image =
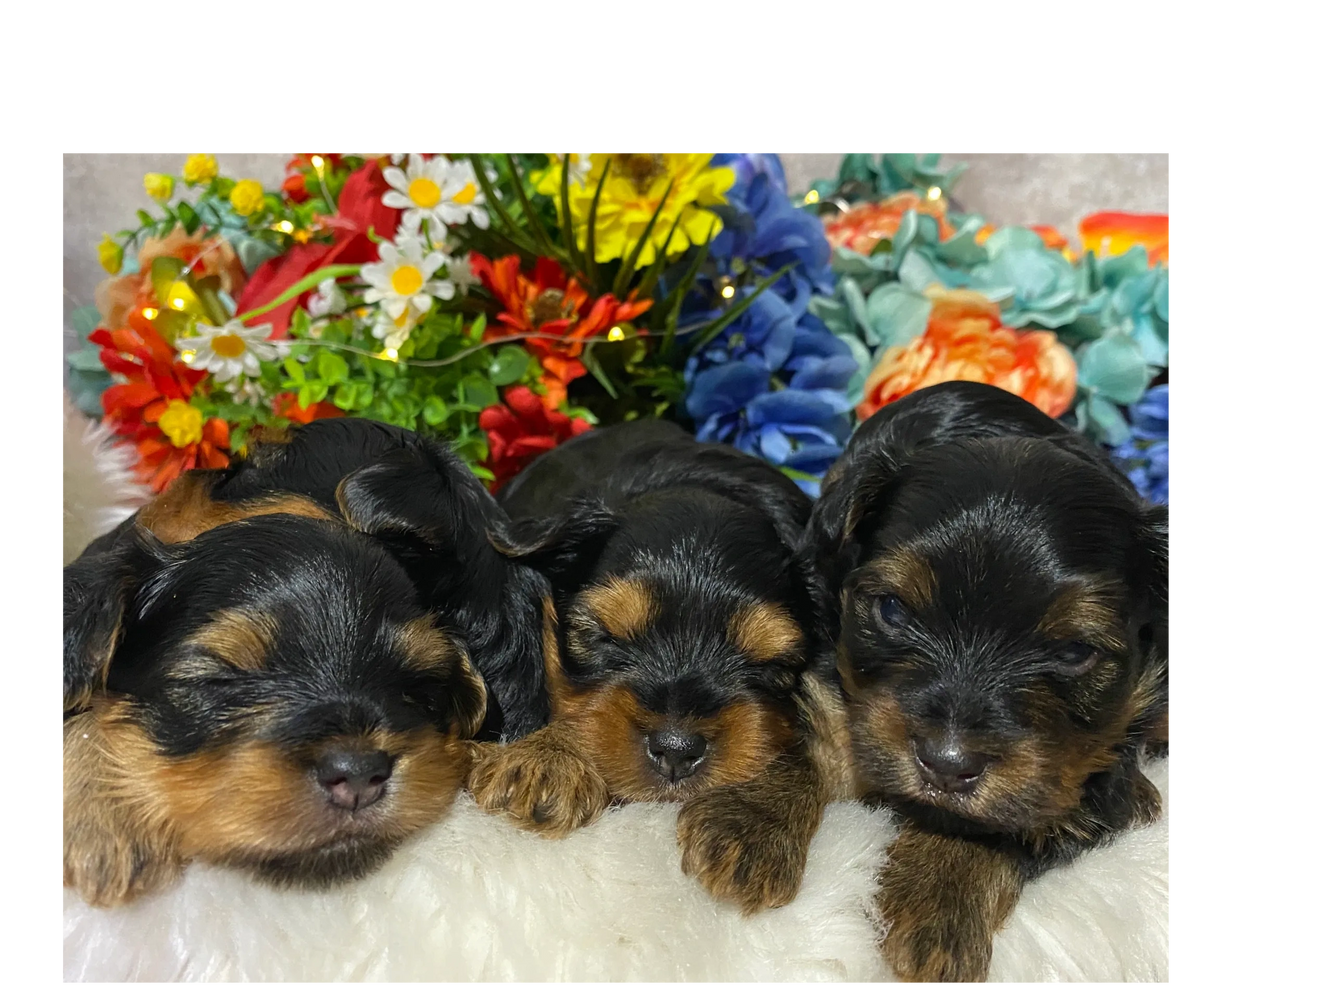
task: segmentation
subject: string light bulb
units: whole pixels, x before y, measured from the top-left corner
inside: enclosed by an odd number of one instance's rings
[[[381,360],[396,361],[398,358],[398,352],[396,348],[391,347],[387,347],[375,356]]]
[[[155,308],[151,307],[146,307],[142,309],[141,313],[144,318],[150,321],[154,320],[159,315],[159,311]]]
[[[735,295],[736,289],[734,284],[728,283],[722,286],[720,293],[723,298],[729,300]]]
[[[180,352],[180,359],[187,365],[193,362],[196,356],[196,350],[185,349]]]
[[[807,205],[813,204],[819,201],[820,197],[818,191],[814,189],[810,189],[804,197],[804,203]]]
[[[182,310],[185,308],[186,303],[183,298],[178,297],[171,300],[171,305],[173,309]]]
[[[938,186],[931,186],[927,192],[927,200],[932,202],[940,199],[942,195],[942,189]]]
[[[316,154],[311,156],[310,163],[317,173],[322,175],[325,163],[324,159],[320,156]]]
[[[293,223],[287,220],[281,220],[273,225],[272,228],[276,230],[291,235],[294,231],[294,227]]]
[[[612,342],[623,341],[625,338],[625,333],[622,327],[618,325],[613,327],[608,331],[607,340]]]

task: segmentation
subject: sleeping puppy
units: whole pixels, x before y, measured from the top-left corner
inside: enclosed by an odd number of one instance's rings
[[[1009,915],[1025,882],[1159,813],[1159,793],[1139,770],[1140,755],[1167,747],[1167,512],[1144,502],[1097,447],[1003,389],[958,381],[922,390],[882,410],[860,427],[827,478],[808,530],[808,542],[839,603],[838,669],[848,696],[856,779],[863,794],[892,805],[902,818],[902,833],[890,849],[879,902],[890,929],[882,947],[897,976],[909,980],[984,980],[994,934]]]
[[[439,446],[368,421],[328,420],[253,445],[248,459],[221,470],[189,474],[114,531],[95,542],[65,572],[65,880],[93,903],[112,906],[167,883],[193,858],[239,867],[275,883],[320,886],[366,873],[384,860],[402,839],[444,814],[470,765],[469,743],[489,714],[478,661],[484,658],[508,704],[489,713],[494,727],[536,728],[547,719],[539,639],[544,584],[533,571],[515,568],[535,585],[526,635],[504,636],[503,615],[522,623],[524,613],[507,563],[486,542],[485,507],[503,517],[463,464]],[[417,550],[423,543],[395,518],[422,521],[434,547],[420,562],[435,571],[425,592],[388,547]],[[434,483],[428,497],[399,498],[378,488],[403,475]],[[531,661],[527,683],[518,684],[525,644]],[[451,588],[451,567],[468,582],[461,594]]]
[[[592,820],[611,802],[684,802],[677,825],[684,867],[718,897],[734,900],[747,912],[788,902],[799,888],[809,841],[841,775],[835,764],[835,684],[818,578],[796,549],[810,506],[803,492],[773,466],[724,446],[699,444],[674,425],[644,420],[584,434],[538,459],[501,493],[501,503],[515,520],[508,551],[544,571],[554,590],[546,667],[554,722],[518,743],[481,749],[468,786],[484,809],[507,814],[524,828],[559,837]],[[826,684],[819,683],[816,666],[823,648]]]

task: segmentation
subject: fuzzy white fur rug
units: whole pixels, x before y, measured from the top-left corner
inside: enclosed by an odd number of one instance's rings
[[[64,974],[66,981],[414,981],[418,980],[593,981],[865,981],[891,978],[878,956],[872,902],[879,859],[895,832],[890,814],[847,802],[829,808],[813,844],[801,893],[791,905],[747,919],[713,900],[679,868],[673,806],[635,805],[612,811],[564,841],[551,842],[484,814],[463,793],[447,819],[403,846],[384,868],[362,881],[325,893],[273,890],[237,873],[195,864],[172,889],[125,908],[95,911],[65,889]],[[1162,793],[1163,819],[1032,883],[996,940],[991,981],[1165,981],[1168,973],[1168,768],[1162,761],[1146,771]],[[65,437],[65,559],[127,515],[144,497],[125,473],[128,455],[67,405]]]

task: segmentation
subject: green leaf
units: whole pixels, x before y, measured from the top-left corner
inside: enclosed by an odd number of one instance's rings
[[[374,400],[374,387],[371,381],[357,383],[356,387],[357,393],[355,408],[360,409],[364,409],[370,406]]]
[[[596,282],[597,266],[595,251],[595,226],[600,198],[606,178],[609,172],[611,162],[608,158],[600,177],[590,207],[586,230],[585,263],[585,274],[591,281]]]
[[[246,322],[257,317],[315,287],[324,279],[359,275],[362,265],[332,265],[318,269],[292,285],[274,299],[237,317],[241,322]]]
[[[304,370],[301,365],[295,358],[288,356],[283,361],[283,367],[291,378],[298,383],[305,383],[305,378]]]
[[[528,368],[530,356],[526,350],[514,344],[509,344],[500,348],[488,366],[488,374],[491,382],[497,386],[509,385],[521,378]]]
[[[435,426],[444,422],[448,414],[447,406],[442,398],[437,395],[432,394],[425,399],[421,414],[426,423]]]
[[[93,306],[83,306],[76,309],[71,313],[70,320],[77,334],[82,338],[86,338],[100,326],[101,318],[99,310]]]
[[[521,209],[530,229],[535,235],[546,256],[560,260],[564,263],[572,263],[551,241],[541,220],[527,196],[517,162],[513,154],[505,153],[505,159],[515,186]]]
[[[305,408],[311,405],[312,383],[308,383],[301,386],[298,393],[298,406]]]
[[[319,375],[326,383],[335,384],[345,381],[350,374],[347,362],[341,357],[329,351],[323,351],[317,358],[316,367]]]
[[[201,220],[191,205],[185,202],[181,202],[177,207],[177,213],[180,220],[184,227],[187,234],[192,235],[198,229]]]
[[[488,324],[488,318],[485,313],[480,313],[474,320],[469,330],[469,339],[474,342],[480,342]]]
[[[329,385],[321,381],[309,381],[303,388],[303,390],[309,390],[309,397],[311,401],[316,403],[321,402],[327,397]]]
[[[540,255],[538,249],[525,235],[505,210],[501,198],[491,184],[485,168],[485,163],[478,154],[468,154],[468,158],[474,167],[474,173],[486,199],[486,206],[489,212],[496,217],[499,226],[512,242],[528,253],[535,256]]]
[[[143,227],[150,227],[156,225],[156,219],[144,210],[138,210],[137,215],[138,219]]]
[[[459,386],[464,400],[480,410],[499,402],[499,395],[494,383],[479,373],[474,372],[468,375],[460,382]]]
[[[333,400],[334,405],[345,411],[349,411],[355,407],[357,396],[357,386],[352,383],[346,383],[340,384],[335,392]]]
[[[680,311],[685,296],[692,287],[705,259],[707,258],[712,237],[710,231],[710,238],[701,243],[684,277],[668,299],[668,309],[665,326],[664,351],[674,342]]]
[[[597,358],[592,344],[588,344],[583,351],[581,359],[588,370],[603,387],[613,400],[619,398],[619,394]]]
[[[561,214],[563,238],[571,261],[579,250],[574,239],[569,203],[569,174],[570,154],[566,153],[563,157],[561,171]]]

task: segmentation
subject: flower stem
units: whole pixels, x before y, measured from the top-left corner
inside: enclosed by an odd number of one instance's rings
[[[332,265],[314,271],[293,285],[273,300],[236,317],[239,321],[246,322],[285,303],[316,286],[325,279],[357,275],[361,272],[362,265]]]

